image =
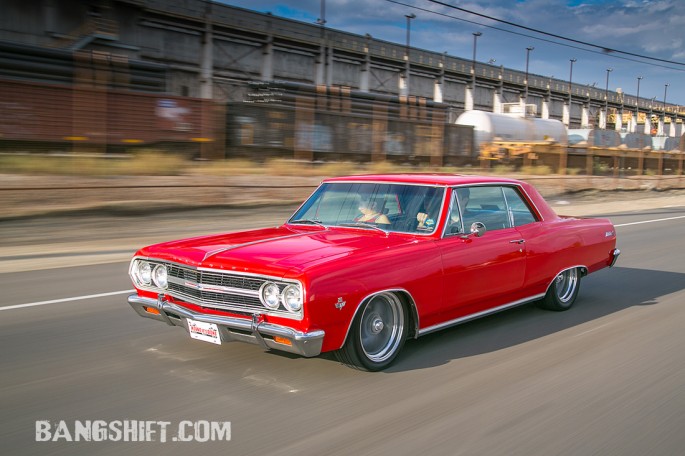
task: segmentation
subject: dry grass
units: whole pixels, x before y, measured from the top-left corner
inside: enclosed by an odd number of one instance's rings
[[[86,155],[43,155],[39,156],[27,155],[0,155],[0,172],[18,174],[91,176],[140,175],[179,175],[184,173],[189,163],[181,157],[149,150],[143,150],[129,157]]]
[[[178,154],[172,154],[146,148],[125,156],[118,155],[88,154],[34,155],[24,154],[20,155],[0,154],[0,173],[45,175],[104,176],[132,176],[151,175],[166,176],[185,175],[230,176],[250,175],[314,177],[319,176],[334,176],[365,173],[373,174],[411,172],[439,172],[473,174],[485,172],[500,175],[510,175],[520,173],[539,175],[552,174],[552,170],[547,166],[528,167],[518,170],[513,166],[499,164],[488,170],[469,167],[436,167],[425,164],[421,165],[398,164],[385,161],[368,163],[356,163],[348,161],[315,163],[289,159],[275,158],[260,162],[243,159],[233,159],[214,161],[192,161]]]
[[[523,174],[532,175],[548,175],[553,174],[551,168],[546,165],[539,165],[535,166],[522,166],[519,172]]]

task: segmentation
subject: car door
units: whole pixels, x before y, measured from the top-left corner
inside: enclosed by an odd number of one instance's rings
[[[493,308],[520,299],[520,289],[523,284],[526,268],[526,246],[518,230],[513,226],[502,186],[481,186],[461,187],[452,191],[452,200],[444,235],[438,242],[443,265],[444,320],[446,321]],[[487,231],[480,237],[469,233],[470,227],[475,222],[483,223]],[[458,197],[467,191],[471,194],[466,199]]]

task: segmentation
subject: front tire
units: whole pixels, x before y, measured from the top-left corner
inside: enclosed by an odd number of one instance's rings
[[[549,288],[545,296],[540,303],[541,307],[549,310],[560,311],[564,311],[570,309],[574,303],[579,292],[581,276],[579,268],[572,268],[562,272],[556,276]]]
[[[398,296],[389,292],[383,292],[372,297],[362,304],[353,321],[351,329],[345,344],[336,354],[339,360],[343,363],[361,370],[370,371],[377,371],[388,367],[398,355],[407,337],[409,320],[407,308]]]

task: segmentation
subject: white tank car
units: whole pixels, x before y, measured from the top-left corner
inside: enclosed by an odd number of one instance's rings
[[[474,149],[479,151],[481,144],[496,141],[528,142],[537,141],[552,141],[567,146],[567,132],[563,123],[557,120],[523,117],[519,114],[500,114],[476,110],[463,112],[457,119],[455,123],[459,125],[474,126]]]

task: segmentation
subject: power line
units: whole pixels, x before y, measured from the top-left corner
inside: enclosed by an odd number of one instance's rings
[[[652,60],[675,65],[685,66],[685,63],[663,59],[615,49],[562,36],[511,22],[473,11],[437,0],[427,0],[429,2],[474,15],[522,29],[563,40],[568,41],[587,46],[600,49],[605,53],[618,53],[648,60]]]
[[[587,44],[590,46],[601,49],[601,51],[594,50],[581,47],[535,36],[473,21],[413,5],[408,4],[397,0],[385,0],[388,2],[403,6],[420,11],[464,22],[486,28],[524,37],[561,46],[584,51],[585,52],[607,56],[618,59],[659,67],[676,71],[685,71],[685,68],[676,68],[662,64],[647,62],[617,55],[607,55],[607,48],[597,45]],[[644,56],[640,57],[652,60],[662,60]],[[611,50],[611,52],[630,54],[625,52]],[[679,65],[685,65],[684,63],[674,62]]]

